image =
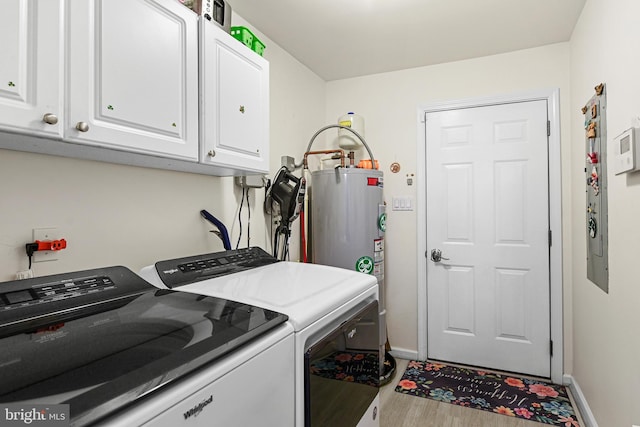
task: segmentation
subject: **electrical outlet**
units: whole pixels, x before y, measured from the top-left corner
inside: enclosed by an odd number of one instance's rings
[[[50,227],[46,228],[33,228],[33,241],[39,240],[41,241],[56,240],[60,238],[59,233],[57,227]],[[58,258],[58,251],[36,251],[33,255],[33,263],[41,262],[56,261]]]
[[[281,166],[282,166],[286,167],[289,172],[294,172],[295,168],[295,160],[293,157],[289,156],[281,156]]]

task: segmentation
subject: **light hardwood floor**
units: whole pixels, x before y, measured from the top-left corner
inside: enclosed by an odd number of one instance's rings
[[[381,409],[380,427],[493,427],[540,427],[544,424],[531,421],[524,420],[480,410],[435,401],[430,399],[401,394],[394,391],[406,368],[408,360],[396,359],[397,369],[394,378],[381,389]],[[585,426],[581,418],[579,418],[580,425]],[[573,408],[578,408],[572,400]]]

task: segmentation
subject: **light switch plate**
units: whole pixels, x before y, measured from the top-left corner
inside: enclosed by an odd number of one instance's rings
[[[413,196],[398,196],[396,197],[392,197],[392,211],[414,211],[413,204]]]

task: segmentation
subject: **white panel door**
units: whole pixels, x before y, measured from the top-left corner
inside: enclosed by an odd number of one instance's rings
[[[197,15],[176,0],[69,0],[67,4],[69,19],[68,33],[69,49],[67,53],[68,67],[69,104],[64,136],[65,140],[122,150],[195,161],[198,159],[198,68]]]
[[[51,137],[61,137],[59,120],[62,112],[61,65],[62,57],[60,1],[56,0],[45,1],[23,0],[0,0],[0,59],[0,125],[0,129],[16,132],[35,134]]]
[[[549,227],[547,104],[545,100],[427,113],[426,119],[427,256],[431,256],[427,269],[428,340],[427,349],[429,358],[546,377],[550,376]]]

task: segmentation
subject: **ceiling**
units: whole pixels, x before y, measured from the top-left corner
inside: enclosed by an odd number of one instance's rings
[[[297,0],[229,0],[232,9],[252,25],[325,80],[328,81],[473,58],[568,41],[586,0],[583,0]]]

